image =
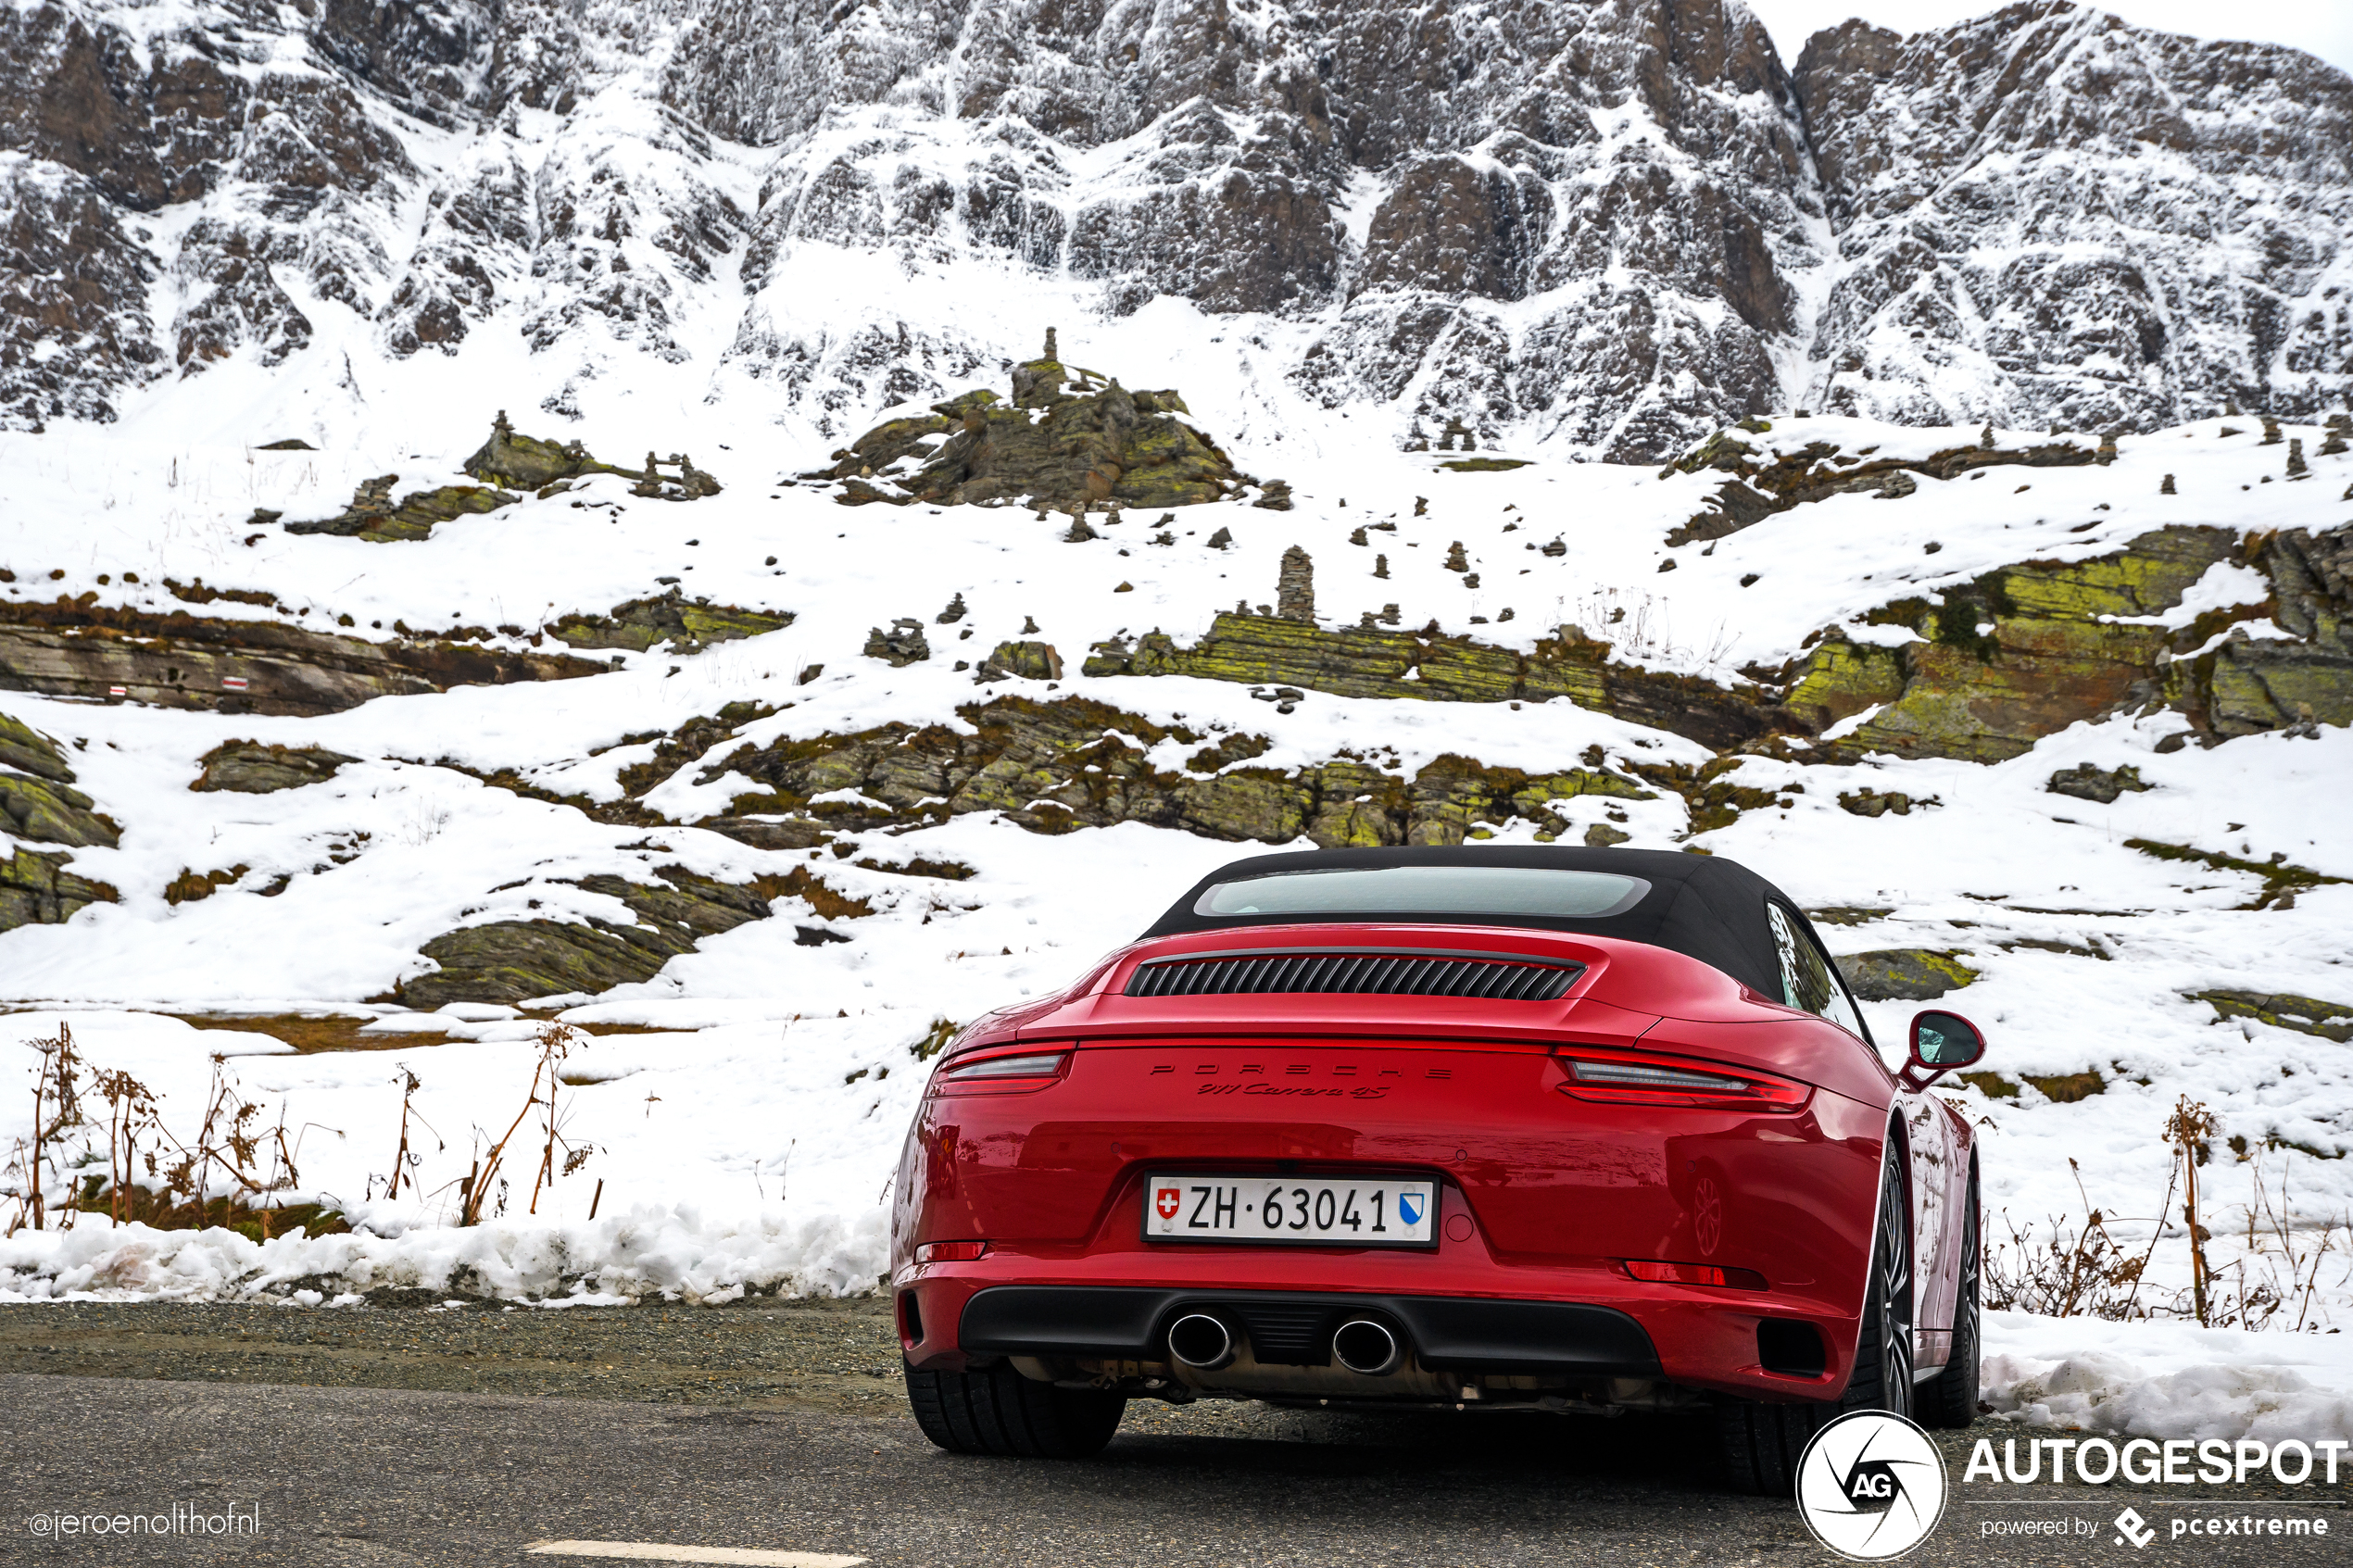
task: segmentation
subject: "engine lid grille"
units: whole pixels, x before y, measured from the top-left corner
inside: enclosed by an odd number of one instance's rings
[[[1585,964],[1505,953],[1427,948],[1260,949],[1191,954],[1144,960],[1128,978],[1123,995],[1135,997],[1237,994],[1365,994],[1446,997],[1504,1000],[1552,1001],[1563,996],[1585,972]]]

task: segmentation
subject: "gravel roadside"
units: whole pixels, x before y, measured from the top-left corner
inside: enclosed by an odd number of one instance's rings
[[[552,1310],[481,1305],[320,1309],[248,1305],[84,1303],[0,1306],[0,1373],[562,1397],[750,1409],[815,1409],[837,1413],[903,1415],[903,1374],[887,1304],[878,1297],[737,1304],[717,1309],[669,1306]]]

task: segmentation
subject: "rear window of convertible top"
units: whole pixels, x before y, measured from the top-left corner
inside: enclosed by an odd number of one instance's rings
[[[1634,907],[1649,890],[1649,881],[1629,875],[1568,869],[1453,864],[1302,870],[1214,884],[1195,901],[1193,913],[1208,917],[1292,916],[1471,916],[1593,919],[1620,914]]]

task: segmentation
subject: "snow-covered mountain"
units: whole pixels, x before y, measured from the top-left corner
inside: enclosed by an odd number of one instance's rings
[[[1742,415],[1803,406],[1913,422],[2152,428],[2238,407],[2298,417],[2338,407],[2353,382],[2346,239],[2353,222],[2353,81],[2292,49],[2192,43],[2050,0],[1906,40],[1855,23],[1815,38],[1793,78],[1740,0],[1529,0],[1457,7],[1296,0],[1171,0],[1043,6],[990,0],[881,0],[829,7],[731,0],[460,0],[367,6],[355,0],[7,0],[0,33],[12,87],[0,107],[0,418],[19,428],[116,414],[231,362],[296,369],[327,429],[419,356],[457,356],[514,402],[576,416],[650,367],[705,395],[779,397],[786,423],[839,436],[881,405],[947,394],[1035,342],[1034,318],[1074,320],[1185,301],[1253,378],[1407,440],[1458,418],[1479,434],[1583,456],[1650,459]]]

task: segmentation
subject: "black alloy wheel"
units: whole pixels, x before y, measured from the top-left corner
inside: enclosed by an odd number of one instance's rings
[[[1968,1186],[1958,1283],[1949,1361],[1934,1377],[1919,1386],[1918,1419],[1925,1425],[1942,1428],[1966,1428],[1977,1419],[1980,1396],[1980,1366],[1982,1351],[1979,1183],[1973,1167]]]
[[[1882,1410],[1908,1417],[1913,1414],[1915,1350],[1911,1228],[1902,1176],[1902,1152],[1891,1140],[1883,1167],[1877,1235],[1871,1267],[1871,1288],[1866,1304],[1854,1375],[1839,1404],[1841,1411],[1864,1409]]]
[[[1906,1200],[1902,1147],[1891,1136],[1883,1159],[1874,1245],[1854,1369],[1847,1387],[1838,1399],[1820,1402],[1778,1403],[1733,1399],[1719,1399],[1713,1408],[1719,1457],[1732,1489],[1755,1495],[1789,1497],[1794,1494],[1797,1468],[1806,1445],[1824,1424],[1854,1410],[1879,1409],[1908,1416],[1913,1413],[1913,1299],[1909,1210]]]
[[[906,1380],[912,1412],[927,1439],[952,1453],[1026,1458],[1079,1459],[1095,1455],[1110,1441],[1121,1421],[1127,1399],[1123,1395],[1092,1389],[1071,1389],[1025,1377],[1008,1363],[961,1373],[908,1370]]]

